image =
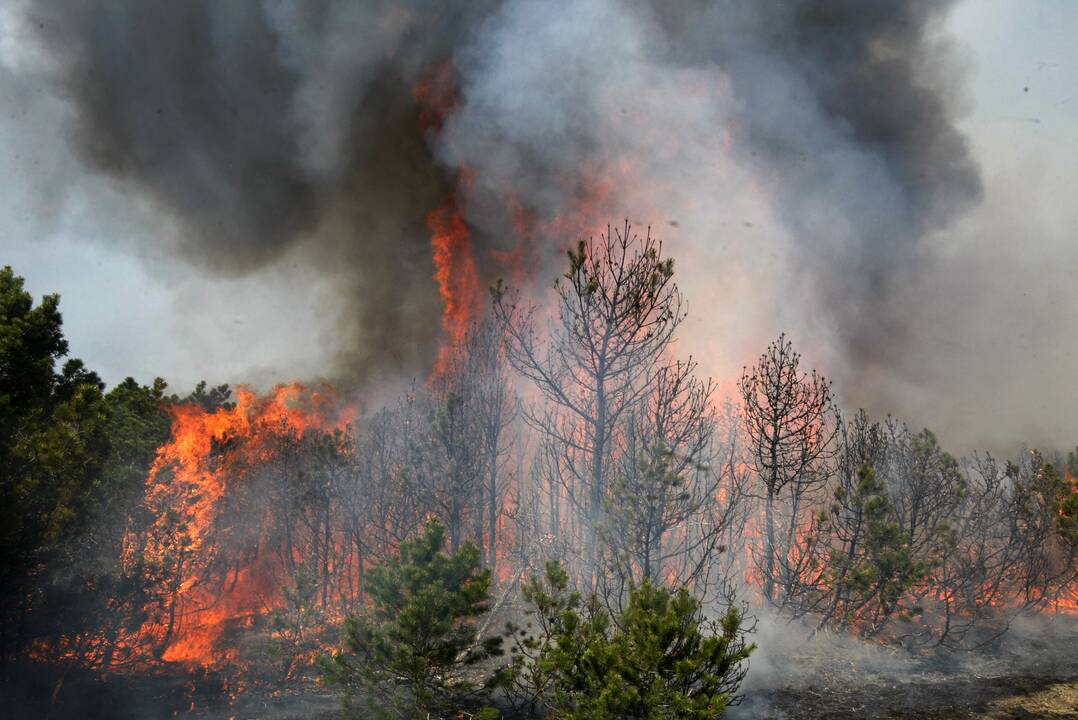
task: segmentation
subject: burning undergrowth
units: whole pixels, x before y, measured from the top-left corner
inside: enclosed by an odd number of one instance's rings
[[[193,403],[173,408],[172,440],[160,448],[149,476],[144,510],[155,519],[149,526],[125,538],[125,552],[132,562],[153,564],[167,580],[152,591],[161,602],[134,641],[150,645],[155,656],[163,660],[211,665],[234,659],[228,647],[221,647],[221,637],[270,615],[282,605],[288,582],[302,563],[336,573],[342,569],[331,563],[327,543],[339,540],[333,531],[322,525],[316,507],[299,505],[327,494],[326,477],[348,441],[343,434],[354,418],[355,410],[342,406],[329,387],[314,389],[296,384],[278,387],[271,395],[259,397],[249,390],[240,390],[236,401],[210,409]]]

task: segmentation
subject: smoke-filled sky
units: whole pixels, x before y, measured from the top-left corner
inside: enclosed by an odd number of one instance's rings
[[[1078,8],[1066,0],[887,1],[837,0],[665,4],[583,0],[558,3],[288,2],[6,2],[0,5],[0,173],[0,262],[12,264],[34,293],[60,292],[71,350],[110,381],[162,375],[181,390],[199,380],[258,383],[327,376],[357,386],[426,372],[438,349],[441,307],[434,279],[426,214],[455,197],[471,229],[478,262],[488,277],[510,271],[497,259],[523,256],[538,289],[550,281],[571,235],[626,218],[652,227],[672,255],[691,310],[676,349],[694,354],[725,388],[781,329],[834,381],[845,403],[935,428],[956,448],[1077,443],[1078,206],[1069,198],[1078,182]]]

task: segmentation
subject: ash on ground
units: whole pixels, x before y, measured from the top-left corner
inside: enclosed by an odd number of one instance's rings
[[[803,629],[783,623],[761,626],[759,642],[762,648],[746,681],[742,703],[728,714],[732,720],[888,719],[971,720],[1033,719],[1078,720],[1078,618],[1071,616],[1027,619],[1016,623],[1006,635],[974,653],[926,648],[914,653],[904,648],[859,643],[848,638],[818,637],[809,640]]]

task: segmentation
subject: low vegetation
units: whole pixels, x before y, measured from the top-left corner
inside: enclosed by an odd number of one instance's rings
[[[717,621],[704,618],[699,601],[683,588],[674,591],[647,581],[629,590],[627,604],[621,612],[610,612],[594,594],[584,600],[579,592],[569,589],[569,576],[557,562],[548,562],[544,578],[534,577],[522,589],[528,612],[525,628],[511,626],[515,655],[510,677],[513,700],[531,710],[542,709],[545,717],[561,720],[586,720],[592,718],[663,718],[691,720],[720,717],[731,703],[747,668],[746,662],[756,646],[746,643],[742,611],[730,607]]]
[[[452,553],[445,553],[445,527],[437,521],[430,521],[421,535],[402,542],[398,558],[370,570],[370,606],[366,613],[346,619],[344,649],[324,663],[324,679],[346,689],[346,707],[357,717],[415,718],[420,717],[452,717],[462,711],[490,713],[481,706],[498,676],[482,671],[470,675],[469,669],[501,654],[501,636],[484,637],[480,623],[490,608],[490,570],[480,570],[478,549],[468,542]]]

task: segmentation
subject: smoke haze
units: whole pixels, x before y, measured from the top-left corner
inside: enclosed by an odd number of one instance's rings
[[[622,218],[652,226],[674,258],[691,311],[678,343],[726,385],[783,328],[836,384],[846,403],[932,426],[958,444],[1072,443],[1078,431],[1065,402],[1078,390],[1072,370],[1075,249],[1075,217],[1061,212],[1058,190],[1047,197],[1012,179],[1007,132],[1030,127],[1011,123],[969,132],[974,66],[951,26],[984,32],[999,8],[980,16],[952,2],[823,0],[648,5],[596,0],[553,3],[150,2],[131,0],[108,4],[43,2],[10,5],[0,25],[0,87],[24,109],[2,119],[4,142],[34,149],[34,162],[9,160],[22,177],[3,206],[3,222],[46,237],[63,229],[135,257],[166,279],[185,267],[221,290],[215,301],[193,296],[173,313],[234,314],[223,302],[276,298],[255,314],[250,342],[277,335],[282,357],[304,360],[265,368],[267,352],[254,345],[233,371],[272,377],[292,371],[322,374],[353,386],[425,373],[438,353],[441,307],[432,267],[427,213],[456,198],[469,225],[484,282],[503,274],[543,289],[556,274],[565,245]],[[453,78],[434,122],[416,85],[437,82],[441,72]],[[192,371],[216,379],[213,364]]]

